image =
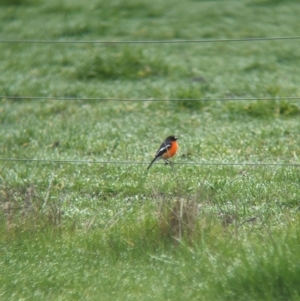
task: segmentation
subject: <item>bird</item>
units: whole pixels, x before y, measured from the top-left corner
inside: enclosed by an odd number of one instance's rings
[[[166,163],[167,164],[171,164],[171,162],[167,159],[169,159],[175,155],[178,149],[178,144],[177,142],[178,138],[172,135],[166,138],[157,151],[155,156],[153,160],[152,160],[150,164],[147,168],[147,170],[149,170],[153,163],[159,159],[163,159]]]

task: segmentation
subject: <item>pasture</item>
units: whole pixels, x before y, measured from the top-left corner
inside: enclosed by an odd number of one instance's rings
[[[223,1],[195,0],[184,1],[158,0],[87,0],[0,0],[0,252],[0,299],[9,301],[20,300],[232,300],[300,300],[300,267],[299,260],[300,238],[300,72],[300,38],[259,40],[253,38],[299,37],[300,1],[260,0]],[[146,169],[163,139],[172,134],[179,136],[180,148],[171,167],[157,161],[147,173]],[[203,42],[142,43],[146,41],[178,41],[201,40]],[[100,41],[133,41],[141,43],[96,43]]]

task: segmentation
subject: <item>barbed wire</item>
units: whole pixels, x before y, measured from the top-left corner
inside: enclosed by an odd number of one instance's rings
[[[124,165],[146,165],[150,162],[126,161],[112,161],[100,160],[102,161],[96,160],[65,160],[45,159],[23,158],[0,158],[0,161],[5,162],[21,162],[25,163],[26,162],[44,163],[51,164],[49,163],[62,164],[99,164],[99,165],[103,164]],[[300,167],[300,163],[284,163],[252,162],[172,162],[172,164],[179,165],[184,165],[207,166],[244,166],[265,167]],[[166,164],[164,163],[157,163],[160,164]]]
[[[0,40],[0,44],[161,44],[198,43],[208,43],[241,42],[264,41],[289,40],[299,40],[300,36],[291,36],[289,37],[263,37],[241,38],[232,38],[210,39],[198,39],[188,40],[190,39],[182,40],[133,40],[125,41],[127,40],[117,41],[102,41],[98,40],[92,41],[86,41],[64,40],[17,40],[19,39],[14,40],[10,40],[4,39]]]
[[[222,98],[223,97],[199,98],[118,98],[110,97],[106,98],[96,97],[77,97],[43,96],[8,96],[0,95],[0,99],[26,100],[58,100],[91,101],[95,100],[100,101],[121,101],[119,102],[126,101],[145,101],[143,102],[150,101],[244,101],[267,100],[299,100],[300,96],[276,97],[231,97],[233,98],[228,97]]]

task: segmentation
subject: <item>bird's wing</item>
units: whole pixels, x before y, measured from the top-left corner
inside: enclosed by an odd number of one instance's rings
[[[161,155],[165,153],[170,149],[171,145],[171,143],[163,143],[158,150],[155,156],[156,158],[161,156]]]
[[[154,158],[151,162],[147,169],[148,170],[156,160],[157,160],[165,153],[170,149],[171,145],[171,143],[168,143],[164,142],[160,147],[157,152]]]

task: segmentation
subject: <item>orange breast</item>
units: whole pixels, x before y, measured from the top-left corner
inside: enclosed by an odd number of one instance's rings
[[[167,152],[166,152],[161,156],[165,159],[167,159],[173,157],[176,153],[178,149],[178,145],[176,141],[174,142],[173,142],[171,147],[169,148]]]

